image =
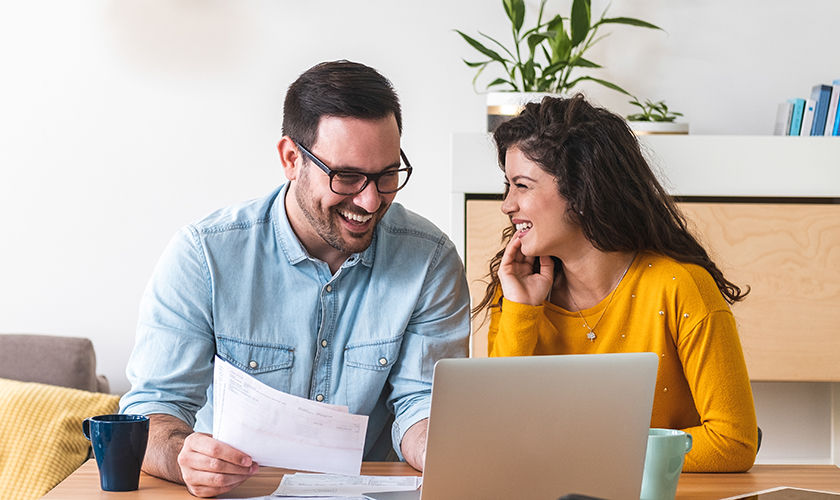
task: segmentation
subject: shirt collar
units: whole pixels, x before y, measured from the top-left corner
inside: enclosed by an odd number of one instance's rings
[[[293,265],[307,259],[318,260],[308,254],[291,227],[285,207],[285,199],[290,183],[286,182],[281,188],[272,207],[275,233],[277,241],[289,263]],[[348,267],[360,262],[368,267],[372,266],[375,255],[375,249],[381,226],[377,224],[370,246],[361,253],[352,254],[341,267]]]

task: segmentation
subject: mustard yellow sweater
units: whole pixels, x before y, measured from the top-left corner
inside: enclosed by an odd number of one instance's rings
[[[618,287],[610,305],[608,297],[594,307],[581,311],[589,325],[595,327],[596,338],[593,342],[586,338],[588,331],[579,315],[547,302],[540,306],[531,306],[503,300],[502,309],[492,308],[488,347],[490,356],[515,356],[549,354],[583,354],[629,352],[654,352],[660,356],[650,427],[680,429],[692,434],[693,448],[687,455],[683,471],[689,472],[730,472],[747,470],[753,465],[757,447],[757,427],[752,393],[734,318],[728,306],[710,275],[702,267],[677,262],[661,255],[644,253],[638,255]]]

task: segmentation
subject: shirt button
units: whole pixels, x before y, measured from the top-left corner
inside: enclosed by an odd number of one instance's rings
[[[322,394],[318,394],[315,399],[317,400],[315,401],[322,402],[324,400],[324,396]]]
[[[324,339],[324,340],[321,341],[321,346],[323,347],[327,347],[328,345],[328,341]]]
[[[328,292],[328,293],[332,291],[332,286],[328,284],[325,288],[326,292]]]
[[[384,366],[387,365],[388,362],[386,358],[385,357],[381,357],[378,361],[380,365]]]
[[[249,362],[249,367],[253,369],[255,369],[258,367],[258,363],[255,361],[253,360]]]

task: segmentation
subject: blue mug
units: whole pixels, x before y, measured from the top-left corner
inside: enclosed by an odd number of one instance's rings
[[[130,491],[138,489],[140,472],[147,445],[149,428],[149,418],[143,415],[119,414],[108,414],[85,419],[82,423],[82,429],[86,438],[90,441],[99,471],[101,488],[105,491]]]

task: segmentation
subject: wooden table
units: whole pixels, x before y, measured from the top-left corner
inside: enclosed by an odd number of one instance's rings
[[[786,486],[840,492],[840,469],[831,465],[756,465],[748,473],[724,474],[709,474],[687,473],[681,476],[676,497],[681,500],[717,499],[780,486]],[[45,499],[83,500],[91,499],[154,500],[194,499],[183,486],[172,483],[143,474],[140,480],[140,490],[133,492],[103,492],[100,488],[97,468],[94,460],[90,460],[46,495]],[[266,467],[238,488],[222,497],[229,498],[244,498],[271,494],[279,483],[285,470]],[[414,469],[404,463],[382,462],[365,462],[361,473],[371,475],[420,475]]]

